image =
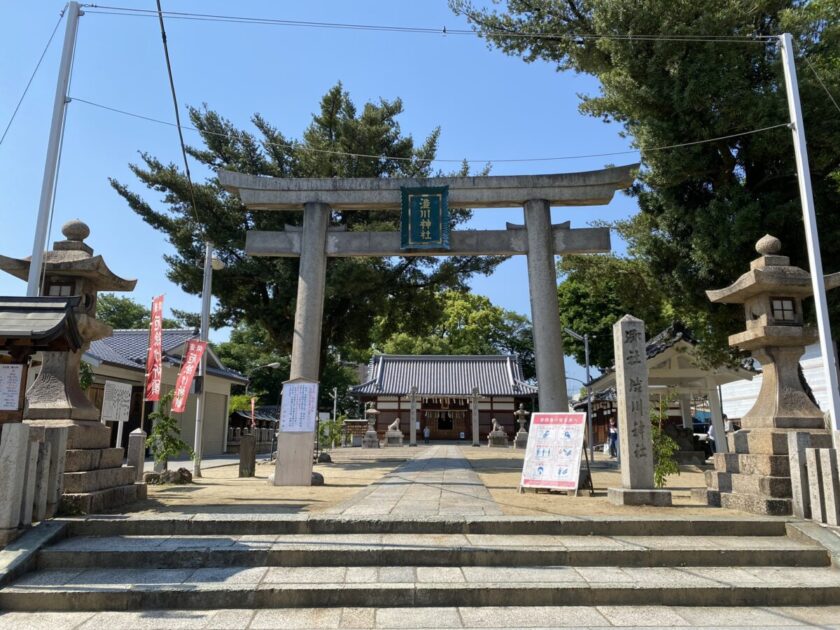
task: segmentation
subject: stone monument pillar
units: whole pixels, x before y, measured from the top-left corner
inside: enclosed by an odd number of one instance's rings
[[[78,351],[46,351],[42,353],[42,365],[37,377],[27,393],[23,419],[35,432],[46,433],[47,428],[63,426],[68,428],[62,504],[71,512],[95,512],[146,497],[146,485],[135,481],[135,469],[123,466],[124,455],[123,448],[110,448],[111,429],[99,422],[100,412],[87,398],[79,384],[79,371],[81,359],[91,342],[111,335],[112,328],[96,319],[97,292],[102,291],[132,291],[137,282],[116,276],[107,266],[101,256],[94,256],[92,248],[83,241],[90,235],[89,227],[78,219],[65,224],[61,230],[66,239],[55,242],[52,250],[45,252],[43,296],[81,296],[80,301],[74,312],[82,342]],[[0,257],[0,269],[25,280],[28,276],[30,260]]]
[[[616,373],[616,383],[618,414],[618,426],[622,488],[608,488],[608,499],[615,505],[648,505],[671,506],[671,491],[654,489],[654,462],[651,421],[649,415],[649,397],[644,324],[642,320],[626,315],[613,326]]]
[[[417,447],[417,399],[418,387],[412,386],[410,393],[410,429],[409,434],[410,438],[409,445],[411,447]]]
[[[789,455],[789,433],[806,432],[810,439],[801,438],[815,448],[832,448],[832,440],[821,411],[808,397],[799,382],[798,363],[806,346],[817,340],[816,330],[804,324],[802,300],[813,293],[810,275],[806,270],[789,265],[789,257],[780,255],[781,241],[767,234],[755,244],[759,257],[750,263],[750,270],[728,287],[706,292],[712,302],[744,305],[746,329],[729,337],[729,345],[749,352],[762,364],[762,384],[756,403],[741,419],[741,429],[727,436],[730,453],[717,452],[714,456],[715,471],[706,471],[707,497],[710,504],[761,514],[787,515],[792,513],[792,488]],[[722,440],[724,436],[718,432],[717,440]],[[827,281],[826,287],[838,286]]]
[[[471,402],[472,408],[472,447],[480,447],[479,436],[479,402],[480,396],[478,387],[474,387],[472,390]]]

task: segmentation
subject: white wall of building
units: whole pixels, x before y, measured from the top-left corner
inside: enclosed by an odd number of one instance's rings
[[[742,380],[721,386],[723,411],[730,418],[740,418],[748,412],[755,402],[761,387],[762,375],[757,375],[752,381]],[[823,410],[827,409],[828,399],[825,380],[822,367],[822,359],[818,343],[807,347],[803,356],[800,360],[805,378],[812,390],[815,398]],[[756,367],[761,367],[757,363]]]

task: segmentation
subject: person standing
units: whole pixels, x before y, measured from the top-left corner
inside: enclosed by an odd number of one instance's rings
[[[715,443],[716,439],[716,436],[714,428],[714,423],[712,422],[709,426],[707,434],[707,440],[710,446],[712,455],[716,452],[716,447]]]
[[[616,423],[615,419],[610,419],[609,423],[608,432],[608,438],[610,458],[617,458],[617,446],[618,432]]]
[[[425,444],[429,444],[430,442],[430,429],[428,425],[426,425],[423,430],[424,445]]]

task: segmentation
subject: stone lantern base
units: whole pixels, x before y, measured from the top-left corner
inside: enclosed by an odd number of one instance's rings
[[[64,489],[59,510],[67,514],[96,513],[147,498],[147,488],[146,483],[135,483],[136,472],[134,467],[123,466],[124,449],[110,447],[111,429],[100,422],[79,420],[23,420],[32,427],[55,427],[64,426],[69,427],[64,478]]]
[[[756,428],[740,430],[727,436],[730,453],[715,453],[714,458],[715,471],[705,471],[708,504],[757,514],[785,516],[792,513],[792,493],[788,447],[788,434],[792,431],[807,431],[811,436],[811,446],[815,448],[832,448],[832,438],[829,431],[822,429],[788,429]]]

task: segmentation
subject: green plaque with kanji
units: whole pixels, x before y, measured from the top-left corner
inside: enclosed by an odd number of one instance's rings
[[[448,186],[441,187],[423,187],[411,188],[401,187],[402,198],[401,219],[401,250],[448,250],[450,246],[449,241],[450,225],[448,203]]]

